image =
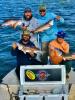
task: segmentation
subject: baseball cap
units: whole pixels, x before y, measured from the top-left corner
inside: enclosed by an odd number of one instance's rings
[[[43,4],[39,6],[39,10],[46,10],[46,6]]]
[[[25,30],[25,32],[24,30],[22,35],[25,36],[30,36],[30,31],[29,30]]]
[[[61,31],[58,31],[56,35],[57,35],[57,37],[61,38],[65,38],[66,34],[63,30],[59,30]]]
[[[32,9],[28,7],[26,8],[25,8],[24,12],[33,12],[30,10]]]

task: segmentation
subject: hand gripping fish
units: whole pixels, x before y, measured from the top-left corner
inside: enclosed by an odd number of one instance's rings
[[[43,25],[40,26],[34,30],[34,33],[43,32],[43,31],[48,29],[52,26],[53,26],[54,21],[52,20],[49,21]]]
[[[19,50],[24,51],[22,52],[26,54],[28,52],[32,52],[37,54],[38,53],[43,54],[44,52],[40,50],[39,50],[36,48],[29,47],[25,47],[25,46],[19,43],[16,43],[18,47]]]
[[[21,20],[7,20],[3,22],[0,26],[3,27],[9,26],[14,27],[16,24],[16,26],[21,25]]]

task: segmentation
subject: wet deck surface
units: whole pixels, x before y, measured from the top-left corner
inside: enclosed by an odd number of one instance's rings
[[[17,93],[19,89],[19,85],[9,85],[9,89],[10,93],[9,95],[8,89],[6,85],[0,85],[0,100],[10,100],[10,94],[15,93],[13,94],[18,94]],[[69,95],[69,100],[75,100],[75,84],[73,84],[70,90]],[[15,100],[14,96],[13,98],[13,100]],[[15,95],[11,95],[13,96]]]
[[[11,96],[10,94],[12,94],[12,95],[13,99],[11,100],[15,100],[15,98],[13,96],[15,96],[11,93],[17,94],[19,87],[18,85],[10,85],[8,88],[7,85],[0,85],[0,100],[10,100]]]
[[[75,84],[75,70],[74,72],[72,68],[69,74],[69,77],[68,82],[74,84]]]
[[[69,100],[75,100],[75,84],[72,84],[69,94]]]

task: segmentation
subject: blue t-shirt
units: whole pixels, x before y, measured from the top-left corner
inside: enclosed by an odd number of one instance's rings
[[[38,16],[39,27],[41,25],[42,25],[51,20],[54,20],[54,22],[53,26],[50,26],[52,27],[40,33],[38,34],[40,34],[41,42],[49,42],[55,39],[56,38],[56,34],[58,31],[57,24],[55,20],[55,19],[57,15],[56,15],[53,13],[46,13],[46,15],[44,16]],[[64,19],[62,18],[61,17],[59,21],[61,22],[64,22]]]

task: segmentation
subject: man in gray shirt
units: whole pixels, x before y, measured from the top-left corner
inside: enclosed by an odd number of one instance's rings
[[[35,34],[32,34],[33,29],[34,30],[39,26],[38,21],[35,17],[34,18],[32,12],[31,8],[25,8],[24,13],[22,20],[19,20],[19,25],[21,26],[22,30],[29,30],[31,35],[31,40],[36,46],[37,48],[38,46],[38,41],[37,43],[38,39],[37,36],[39,35]],[[14,27],[16,27],[18,24],[18,22],[17,22]]]

